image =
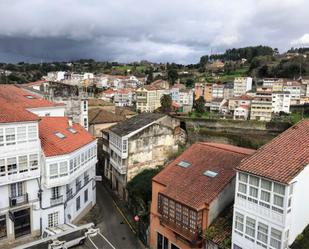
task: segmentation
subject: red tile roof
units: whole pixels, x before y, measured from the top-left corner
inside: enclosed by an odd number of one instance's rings
[[[29,86],[40,85],[44,83],[48,82],[48,80],[37,80],[39,81],[31,82],[23,84],[23,86]]]
[[[247,149],[230,145],[211,143],[196,143],[190,147],[171,163],[152,180],[166,186],[162,193],[164,195],[186,205],[196,209],[203,209],[205,204],[210,204],[219,194],[223,189],[235,176],[235,167],[238,166],[242,159],[255,152],[255,150]],[[212,178],[204,175],[203,173],[208,170],[209,170],[219,173],[216,177]],[[188,162],[192,165],[186,168],[176,165],[182,161]]]
[[[78,124],[73,124],[72,128],[78,132],[74,134],[67,129],[70,128],[67,117],[42,117],[39,123],[39,134],[41,141],[43,150],[46,157],[50,157],[55,156],[67,154],[72,152],[90,143],[95,140],[85,129]],[[54,134],[58,132],[62,133],[66,137],[62,139],[59,138]]]
[[[301,121],[284,132],[267,144],[263,146],[253,155],[242,162],[237,169],[243,171],[270,179],[276,181],[287,184],[305,167],[309,164],[309,119]]]
[[[43,99],[37,95],[31,93],[25,90],[15,86],[6,84],[2,85],[4,84],[0,85],[0,100],[3,102],[12,103],[16,103],[22,108],[33,108],[46,107],[50,107],[59,106],[59,104],[56,104],[47,100]]]
[[[39,117],[36,115],[20,107],[16,104],[12,103],[8,103],[4,101],[0,97],[0,123],[22,122],[27,121],[38,121]]]

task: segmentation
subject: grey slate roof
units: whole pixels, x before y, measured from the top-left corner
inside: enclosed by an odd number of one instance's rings
[[[116,134],[120,136],[124,136],[130,134],[130,133],[135,131],[165,116],[164,114],[156,113],[142,113],[124,121],[112,127],[110,130],[111,131]]]

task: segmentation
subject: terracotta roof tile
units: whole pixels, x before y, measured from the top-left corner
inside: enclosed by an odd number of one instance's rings
[[[67,117],[42,117],[39,123],[39,135],[41,140],[42,148],[46,157],[50,157],[55,156],[67,154],[72,152],[90,143],[95,140],[83,127],[78,124],[73,124],[72,128],[78,132],[74,134],[67,129],[70,128]],[[62,133],[66,138],[61,139],[54,134],[58,132]]]
[[[112,123],[116,123],[125,120],[125,117],[121,115],[117,115],[109,111],[105,110],[101,108],[95,108],[93,109],[89,109],[88,113],[89,119],[89,124],[97,124]]]
[[[238,166],[242,159],[255,152],[254,150],[224,144],[208,143],[196,143],[190,147],[171,163],[162,171],[158,175],[153,178],[153,180],[166,186],[166,187],[161,193],[177,201],[196,209],[203,209],[205,204],[210,204],[230,181],[235,177],[235,167]],[[216,177],[213,178],[203,175],[206,170],[210,170],[219,173]],[[192,165],[186,168],[176,165],[182,161],[188,162]]]
[[[287,184],[306,166],[309,164],[309,119],[301,121],[284,132],[267,144],[263,146],[253,155],[242,162],[237,169],[243,171],[256,175],[271,179],[272,180]]]

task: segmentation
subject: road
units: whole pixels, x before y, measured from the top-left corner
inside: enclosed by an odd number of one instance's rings
[[[97,187],[97,204],[83,220],[83,223],[91,222],[95,223],[101,232],[113,246],[117,249],[144,249],[141,243],[136,236],[132,231],[129,226],[116,207],[110,195],[101,182],[97,182],[96,189]],[[98,248],[104,248],[108,249],[113,248],[106,245],[106,241],[102,239],[95,238],[94,241]],[[86,241],[85,245],[77,247],[75,248],[82,249],[92,249],[94,248],[90,241]]]

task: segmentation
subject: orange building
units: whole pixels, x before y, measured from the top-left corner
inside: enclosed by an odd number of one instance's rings
[[[204,90],[204,99],[206,103],[210,103],[211,102],[213,98],[212,97],[212,84],[207,83],[206,85],[205,83]]]
[[[203,96],[206,103],[207,102],[211,102],[212,100],[212,84],[208,83],[195,83],[195,87],[194,91],[195,95],[195,99],[197,99],[201,96]]]
[[[201,96],[203,96],[204,92],[204,84],[202,83],[195,83],[195,90],[194,88],[195,99],[197,99]]]
[[[254,150],[247,149],[229,145],[209,143],[196,143],[190,147],[156,176],[152,180],[152,199],[150,219],[150,248],[155,249],[176,249],[201,248],[204,242],[203,235],[208,227],[221,212],[229,205],[233,202],[235,187],[235,172],[234,168],[240,164],[241,160],[254,152]]]

